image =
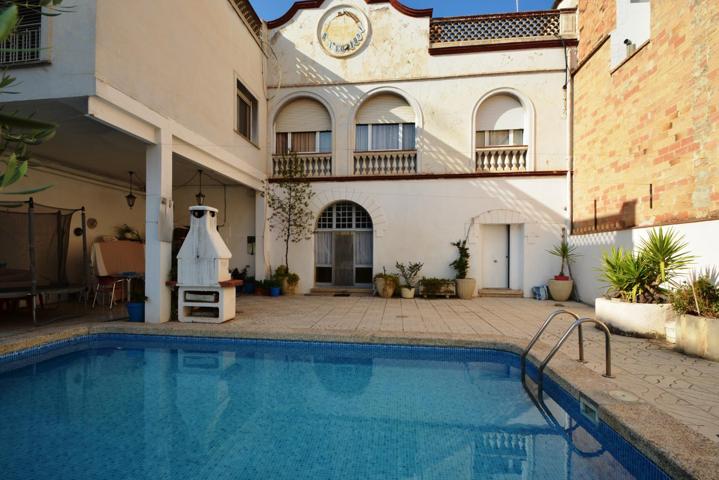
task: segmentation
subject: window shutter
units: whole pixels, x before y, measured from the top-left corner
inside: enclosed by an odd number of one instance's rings
[[[331,120],[329,114],[323,105],[312,99],[303,98],[294,101],[284,107],[280,112],[277,118],[275,128],[276,132],[297,132],[320,131],[332,131]]]
[[[356,116],[355,124],[366,124],[389,123],[397,124],[402,123],[415,123],[415,116],[412,107],[402,98],[396,95],[390,94],[379,94],[367,100],[360,108]]]

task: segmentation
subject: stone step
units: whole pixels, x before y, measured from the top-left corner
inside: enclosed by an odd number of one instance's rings
[[[479,289],[478,294],[479,297],[488,297],[511,298],[523,298],[523,291],[521,290],[504,289],[492,288],[486,288],[484,289]]]
[[[368,288],[338,287],[315,287],[310,290],[309,296],[349,297],[348,296],[354,297],[361,296],[363,297],[372,295],[372,290]]]

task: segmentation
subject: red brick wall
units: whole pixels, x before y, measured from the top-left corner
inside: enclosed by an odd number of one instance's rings
[[[588,56],[601,38],[615,27],[615,0],[579,0],[580,60],[586,60],[574,77],[574,143],[573,224],[575,233],[589,233],[596,230],[613,230],[638,226],[649,226],[719,218],[719,0],[651,0],[651,38],[648,44],[612,73],[610,69],[610,42],[606,42],[592,57]]]

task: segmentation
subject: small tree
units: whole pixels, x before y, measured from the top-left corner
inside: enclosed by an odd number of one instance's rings
[[[467,246],[467,239],[452,242],[452,246],[456,247],[458,251],[458,258],[449,265],[456,271],[456,279],[466,279],[469,268],[469,260],[470,256],[469,249]]]
[[[284,155],[279,159],[278,180],[265,182],[265,197],[267,201],[267,206],[272,210],[269,218],[270,230],[276,230],[277,238],[285,242],[285,265],[289,272],[289,243],[298,243],[304,240],[309,240],[313,231],[313,214],[310,208],[310,201],[314,196],[314,192],[310,183],[306,181],[305,167],[294,152],[288,155]]]

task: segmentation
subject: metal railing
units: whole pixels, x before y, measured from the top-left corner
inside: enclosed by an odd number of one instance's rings
[[[353,174],[361,176],[386,175],[394,175],[413,174],[417,173],[417,150],[397,150],[395,151],[377,151],[355,152]]]
[[[478,148],[476,151],[476,172],[518,172],[527,170],[527,158],[528,146],[524,145],[517,145],[515,146],[498,146]]]
[[[324,177],[332,175],[332,153],[299,153],[292,156],[273,155],[272,160],[272,173],[273,177],[282,177],[282,172],[286,170],[288,162],[295,158],[301,163],[306,177]]]
[[[538,393],[541,399],[543,388],[543,372],[546,367],[575,329],[578,331],[579,353],[579,361],[584,362],[584,354],[582,324],[587,323],[593,323],[603,330],[605,337],[605,377],[612,377],[611,368],[611,334],[607,326],[602,322],[598,320],[586,317],[580,318],[575,313],[568,310],[559,309],[550,314],[534,336],[520,356],[520,374],[522,383],[525,383],[526,371],[526,358],[529,352],[539,339],[551,322],[558,316],[564,314],[574,317],[574,321],[547,355],[538,368],[537,383]]]
[[[0,65],[5,66],[21,65],[37,63],[41,62],[41,24],[34,24],[21,26],[0,45]]]

